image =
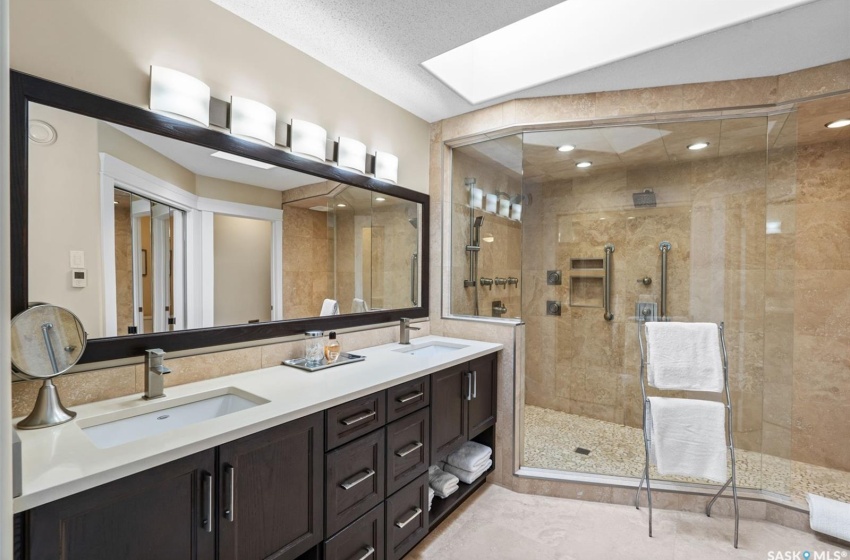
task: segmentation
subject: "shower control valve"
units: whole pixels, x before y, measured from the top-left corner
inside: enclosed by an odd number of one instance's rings
[[[510,286],[517,286],[518,284],[518,278],[514,277],[508,277],[507,280],[507,285]]]
[[[503,286],[503,287],[507,285],[507,279],[505,278],[499,277],[495,277],[494,280],[494,284],[497,286]]]
[[[493,281],[494,282],[492,278],[481,277],[480,280],[480,284],[483,288],[483,286],[488,286],[492,292]]]

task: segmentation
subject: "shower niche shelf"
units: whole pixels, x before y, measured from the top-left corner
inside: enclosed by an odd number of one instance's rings
[[[599,308],[603,307],[604,282],[605,278],[604,262],[603,258],[571,258],[569,273],[569,307]]]

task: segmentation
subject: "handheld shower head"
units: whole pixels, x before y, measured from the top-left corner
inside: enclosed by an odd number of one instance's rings
[[[484,217],[483,216],[479,216],[475,218],[475,219],[473,227],[479,230],[482,225]]]

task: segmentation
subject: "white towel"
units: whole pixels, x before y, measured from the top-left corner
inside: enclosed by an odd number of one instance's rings
[[[323,302],[322,307],[320,312],[320,316],[326,316],[339,315],[339,307],[337,301],[330,299],[325,299]]]
[[[471,484],[485,473],[492,465],[492,460],[487,460],[480,468],[475,471],[469,471],[458,468],[448,463],[444,463],[443,466],[446,472],[456,476],[460,481],[467,484]]]
[[[648,383],[652,386],[661,389],[685,390],[719,392],[724,389],[724,380],[718,326],[712,323],[646,322]]]
[[[810,526],[813,531],[834,537],[850,543],[850,504],[819,496],[809,493],[807,497],[810,511]]]
[[[457,490],[459,486],[459,479],[455,476],[445,472],[436,465],[429,466],[429,485],[434,491],[436,496],[442,498],[446,498]]]
[[[433,489],[429,486],[428,490],[429,496],[428,511],[430,511],[432,506],[433,500],[435,493]]]
[[[363,299],[359,298],[353,298],[352,307],[352,313],[362,313],[370,311],[367,304]]]
[[[474,472],[480,469],[490,458],[492,454],[492,449],[486,446],[473,441],[468,441],[462,445],[454,452],[448,455],[445,463],[466,471]]]
[[[700,400],[657,397],[649,397],[650,405],[649,432],[651,436],[651,461],[655,462],[661,475],[677,475],[709,479],[724,484],[727,480],[727,450],[725,428],[726,407],[723,403]]]

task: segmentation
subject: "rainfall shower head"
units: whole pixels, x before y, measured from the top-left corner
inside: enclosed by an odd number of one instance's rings
[[[633,193],[633,199],[635,208],[656,207],[657,203],[655,194],[652,189],[646,189],[642,192],[638,193]]]

